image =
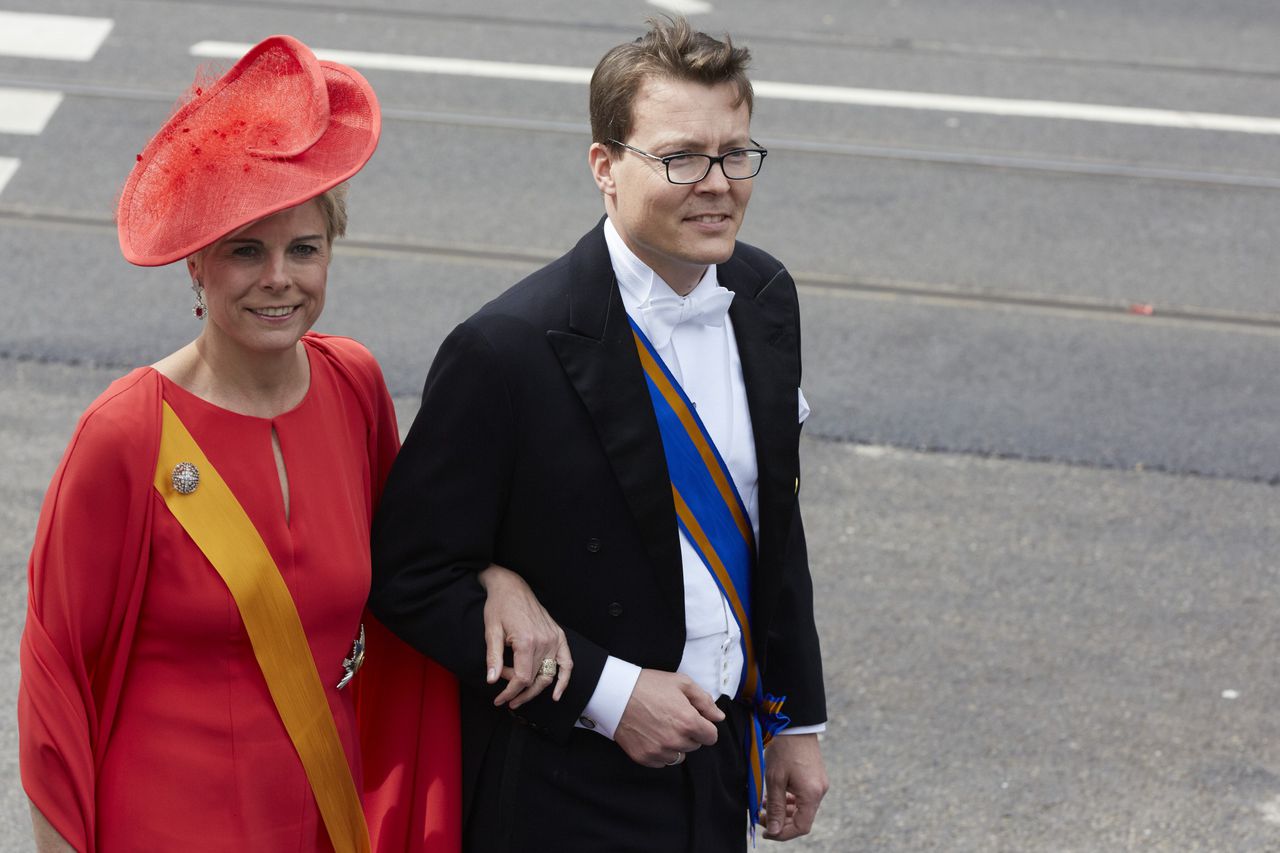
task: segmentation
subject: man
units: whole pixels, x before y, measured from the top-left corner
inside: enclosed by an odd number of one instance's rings
[[[763,808],[766,838],[790,839],[808,832],[828,784],[817,740],[827,718],[805,545],[797,503],[799,426],[808,410],[800,393],[799,325],[795,283],[777,260],[735,239],[765,153],[750,138],[751,95],[746,50],[712,39],[681,20],[654,22],[644,38],[613,48],[598,64],[590,89],[593,140],[588,160],[608,215],[565,256],[532,275],[461,324],[441,346],[428,377],[420,410],[388,483],[374,531],[373,611],[398,634],[457,673],[463,685],[465,834],[471,851],[743,851],[749,813]],[[484,682],[483,592],[475,577],[491,561],[521,574],[568,636],[573,675],[558,703],[543,696],[513,709],[494,707],[498,688]],[[757,800],[758,747],[782,721],[774,699],[786,696],[780,712],[792,723],[766,747],[765,805]],[[557,662],[548,659],[538,677],[553,678]]]

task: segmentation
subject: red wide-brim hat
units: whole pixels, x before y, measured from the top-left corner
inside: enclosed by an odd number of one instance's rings
[[[358,72],[341,64],[319,61],[308,47],[291,36],[276,35],[254,46],[234,67],[208,87],[193,87],[191,100],[179,108],[139,154],[119,201],[117,220],[120,247],[127,261],[141,266],[158,266],[182,259],[251,222],[306,201],[349,179],[366,163],[376,148],[381,128],[380,108],[371,86]]]

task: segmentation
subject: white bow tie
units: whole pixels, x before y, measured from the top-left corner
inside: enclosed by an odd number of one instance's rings
[[[693,323],[718,327],[723,326],[726,313],[734,296],[733,292],[721,286],[713,288],[699,288],[687,297],[680,297],[674,294],[662,294],[652,298],[639,310],[646,322],[651,343],[657,348],[663,348],[668,344],[675,327],[685,323]]]

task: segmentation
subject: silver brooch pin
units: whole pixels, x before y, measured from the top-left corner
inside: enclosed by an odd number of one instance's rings
[[[175,466],[171,478],[172,486],[179,494],[188,495],[193,493],[199,484],[199,469],[191,462],[180,462]]]
[[[363,664],[365,656],[365,629],[361,623],[358,637],[354,642],[350,657],[343,659],[342,663],[344,674],[337,685],[337,689],[341,689],[348,685],[356,673]]]

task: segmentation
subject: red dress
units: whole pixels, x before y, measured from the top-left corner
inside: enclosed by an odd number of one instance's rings
[[[456,694],[450,679],[372,625],[368,669],[357,678],[366,725],[366,751],[374,761],[363,775],[354,688],[335,689],[362,620],[370,573],[368,534],[375,503],[399,443],[393,409],[376,363],[363,347],[347,339],[308,334],[303,339],[312,372],[309,390],[299,406],[270,420],[231,413],[194,396],[150,368],[139,368],[113,384],[84,414],[45,499],[31,560],[28,617],[23,639],[19,713],[23,783],[36,806],[76,849],[105,851],[326,851],[331,849],[302,765],[278,715],[229,591],[151,486],[159,437],[160,399],[170,404],[238,498],[275,560],[295,602],[353,773],[368,782],[371,830],[383,849],[456,849],[457,786]],[[290,508],[287,520],[270,440],[277,433],[289,484]],[[417,746],[436,762],[430,773],[419,767]]]

